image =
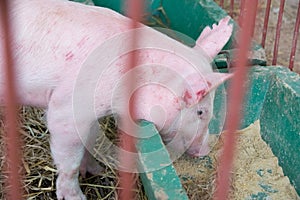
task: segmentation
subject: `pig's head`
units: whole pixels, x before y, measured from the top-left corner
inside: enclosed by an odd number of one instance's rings
[[[169,150],[180,154],[186,152],[193,156],[202,156],[207,155],[209,151],[208,142],[208,127],[213,115],[214,92],[217,87],[231,76],[231,74],[214,73],[209,63],[223,47],[227,42],[232,32],[232,25],[228,24],[230,19],[228,16],[220,21],[218,25],[213,25],[212,29],[207,26],[197,40],[196,45],[193,49],[197,56],[199,63],[187,62],[183,62],[179,59],[175,59],[174,55],[162,54],[159,50],[158,53],[148,51],[145,57],[155,60],[150,64],[134,68],[131,72],[135,72],[135,87],[129,97],[135,100],[133,104],[135,112],[132,117],[126,109],[128,106],[119,104],[129,102],[129,100],[120,100],[124,95],[120,95],[116,98],[118,106],[114,106],[118,114],[124,118],[143,119],[153,122],[156,126],[160,133]],[[123,76],[125,81],[120,81],[118,88],[122,94],[123,88],[129,84],[126,80],[131,81],[130,77]],[[157,66],[156,63],[163,64]],[[156,60],[153,58],[161,58]],[[161,67],[166,65],[169,67]]]
[[[192,156],[206,156],[209,152],[208,137],[209,131],[208,129],[209,123],[213,116],[213,105],[215,93],[215,89],[224,81],[231,77],[231,74],[211,73],[203,75],[197,74],[192,74],[186,77],[187,84],[182,93],[182,98],[183,106],[180,113],[176,118],[165,136],[163,136],[164,141],[168,143],[173,148],[182,150],[186,150],[187,153]],[[225,17],[219,21],[219,25],[213,24],[212,29],[208,27],[205,28],[197,40],[194,49],[201,49],[209,58],[211,60],[216,56],[228,41],[232,33],[233,25],[229,23],[231,17]]]
[[[208,144],[208,137],[209,132],[208,127],[213,115],[213,107],[215,92],[215,90],[219,85],[232,76],[231,74],[215,73],[210,73],[203,76],[196,74],[189,75],[186,79],[186,83],[181,96],[181,110],[174,119],[172,124],[166,129],[161,132],[162,138],[169,148],[174,149],[171,151],[182,152],[186,151],[189,155],[197,157],[207,155],[210,150]]]

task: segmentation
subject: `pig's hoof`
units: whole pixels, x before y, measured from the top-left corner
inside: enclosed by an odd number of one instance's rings
[[[56,185],[57,189],[56,193],[57,197],[58,200],[86,200],[86,198],[84,194],[82,192],[79,186],[78,178],[78,173],[60,173],[58,176]]]
[[[58,194],[58,191],[57,194],[57,199],[60,200],[87,200],[87,198],[82,193],[75,196],[73,195],[62,195]]]

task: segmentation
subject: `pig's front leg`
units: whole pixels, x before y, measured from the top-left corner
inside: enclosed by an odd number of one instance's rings
[[[90,130],[90,132],[86,146],[85,152],[80,167],[80,173],[82,177],[85,177],[87,171],[93,175],[96,175],[100,174],[103,170],[103,169],[98,163],[94,157],[93,155],[94,153],[94,148],[98,133],[99,133],[100,129],[99,124],[98,126],[97,120],[92,126]]]
[[[72,106],[69,99],[66,95],[59,95],[66,91],[57,89],[53,93],[49,105],[47,113],[47,120],[48,126],[51,136],[51,143],[50,145],[53,159],[56,166],[58,170],[58,177],[56,183],[56,189],[57,199],[62,200],[62,199],[69,200],[86,200],[86,198],[80,189],[78,180],[79,170],[85,150],[83,138],[84,134],[79,135],[76,129],[73,118],[72,111]],[[86,125],[86,135],[90,134],[89,133],[90,129]],[[87,123],[83,122],[83,126]]]

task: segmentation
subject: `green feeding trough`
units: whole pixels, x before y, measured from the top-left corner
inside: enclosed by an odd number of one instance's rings
[[[139,132],[138,132],[142,139],[139,139],[137,145],[137,149],[140,153],[139,162],[139,167],[141,172],[140,176],[148,199],[174,199],[187,200],[188,198],[182,186],[179,178],[176,173],[175,169],[172,164],[169,154],[162,141],[158,132],[153,124],[146,121],[140,121],[140,128]]]
[[[285,175],[288,176],[299,195],[300,193],[300,114],[300,79],[299,75],[291,72],[285,67],[271,66],[267,67],[263,66],[256,66],[251,68],[248,77],[247,85],[248,89],[244,103],[244,116],[241,122],[241,128],[245,128],[256,120],[260,120],[262,138],[271,148],[273,153],[277,157]],[[183,33],[194,39],[197,38],[205,26],[212,25],[228,14],[223,10],[212,0],[146,0],[145,11],[146,12],[145,23],[151,26],[155,26],[166,27]],[[140,167],[146,171],[154,165],[166,165],[163,168],[149,172],[142,173],[141,177],[144,187],[149,199],[188,199],[171,162],[168,154],[154,126],[144,120],[141,124],[141,134],[145,134],[152,135],[143,139],[138,142],[138,149],[141,153],[140,162]],[[227,61],[231,59],[234,52],[231,45],[234,40],[234,34],[224,49],[225,54],[218,55],[215,59],[215,65],[221,70],[227,71]],[[93,0],[95,5],[110,8],[124,14],[124,7],[121,0]],[[223,100],[226,96],[222,90],[218,89],[216,93],[215,108],[215,116],[221,109]],[[221,122],[217,119],[213,119],[210,125],[210,132],[215,133],[220,132]],[[263,56],[258,56],[249,60],[255,65],[265,65],[266,62]],[[160,150],[160,156],[154,157],[143,157],[143,153],[156,151]],[[262,48],[258,45],[253,44],[253,51],[261,54]],[[187,45],[194,45],[188,41]],[[144,126],[148,126],[145,130]]]

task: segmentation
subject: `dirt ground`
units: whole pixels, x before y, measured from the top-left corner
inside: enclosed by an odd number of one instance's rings
[[[278,56],[278,60],[277,64],[284,66],[289,66],[289,61],[292,44],[294,29],[297,13],[298,4],[299,0],[286,0],[284,10],[283,21],[281,29]],[[270,17],[269,21],[269,25],[265,49],[269,64],[271,65],[271,61],[273,57],[273,52],[275,37],[276,28],[279,10],[280,0],[273,0],[271,7]],[[262,19],[264,19],[265,3],[261,3],[260,9],[258,11],[257,27],[256,36],[261,35],[258,33],[262,33],[261,28],[263,23]],[[295,72],[300,73],[300,43],[298,38],[295,58],[294,69]],[[265,0],[261,2],[266,2]],[[299,33],[298,36],[299,38]]]
[[[286,0],[285,2],[284,11],[281,29],[278,54],[277,65],[280,65],[288,67],[289,66],[289,62],[294,32],[294,28],[296,20],[299,1],[297,0]],[[273,53],[274,48],[275,36],[280,4],[280,0],[272,0],[270,13],[267,34],[265,48],[268,64],[268,66],[272,65]],[[256,24],[254,36],[254,40],[259,44],[261,44],[262,35],[266,6],[266,0],[259,0],[256,20]],[[298,41],[297,45],[295,58],[293,71],[300,73],[300,43],[299,32],[298,34]],[[234,19],[238,19],[239,8],[239,4],[240,0],[236,0],[235,3],[234,15]],[[225,10],[228,10],[229,6],[229,0],[227,1],[225,0]]]

